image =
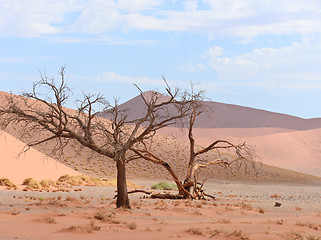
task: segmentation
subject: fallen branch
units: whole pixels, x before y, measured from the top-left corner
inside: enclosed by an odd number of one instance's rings
[[[138,193],[144,193],[148,195],[152,194],[152,192],[150,192],[143,190],[136,190],[136,189],[132,191],[127,192],[129,193],[127,194]],[[113,199],[117,198],[118,195],[116,194]]]
[[[177,195],[177,194],[175,195],[167,193],[164,194],[160,193],[156,193],[158,194],[153,194],[149,197],[155,199],[155,198],[160,199],[184,199],[184,196],[182,195]]]

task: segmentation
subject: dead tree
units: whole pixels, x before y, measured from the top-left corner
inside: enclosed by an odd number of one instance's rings
[[[197,193],[197,182],[195,172],[200,168],[204,168],[211,165],[217,165],[232,169],[231,168],[231,164],[247,160],[251,161],[253,156],[253,151],[249,145],[244,142],[239,144],[235,144],[229,141],[220,139],[214,141],[206,147],[196,150],[194,137],[193,132],[194,125],[197,118],[200,115],[204,112],[204,106],[202,106],[201,102],[194,100],[192,104],[192,110],[189,116],[188,135],[190,151],[187,172],[186,176],[184,180],[184,189],[187,190],[182,192],[186,199],[189,195],[185,192],[190,192],[192,187]],[[229,160],[223,157],[219,157],[216,159],[208,161],[200,161],[199,158],[202,155],[210,151],[215,151],[219,152],[226,150],[230,150],[234,151],[235,158],[233,160]]]
[[[65,108],[67,100],[69,99],[71,92],[65,82],[65,67],[62,67],[59,73],[60,77],[59,83],[56,83],[53,78],[41,75],[41,80],[34,83],[32,91],[22,93],[23,97],[19,97],[15,95],[8,95],[7,99],[8,103],[4,106],[0,108],[0,120],[4,128],[9,126],[20,124],[22,137],[25,133],[39,134],[39,139],[26,141],[27,147],[33,147],[49,141],[55,141],[55,149],[61,152],[70,140],[75,140],[83,146],[97,153],[108,157],[114,160],[117,170],[117,199],[116,203],[117,207],[130,208],[126,179],[126,163],[129,161],[127,151],[133,148],[140,143],[145,141],[153,136],[158,129],[174,124],[179,120],[185,118],[190,111],[192,99],[189,98],[189,95],[177,88],[172,89],[167,85],[167,97],[161,99],[157,92],[153,92],[150,96],[146,97],[141,90],[141,97],[145,106],[145,111],[143,116],[129,120],[125,110],[121,108],[116,100],[113,106],[101,95],[84,95],[83,99],[78,101],[78,110],[72,110]],[[103,119],[96,115],[101,111],[108,112],[111,116],[109,120]],[[172,106],[172,112],[167,112],[167,106]]]
[[[222,167],[229,168],[233,173],[232,166],[235,163],[244,163],[247,161],[252,161],[253,155],[253,149],[244,142],[239,144],[234,144],[230,141],[218,139],[214,141],[206,147],[203,147],[197,150],[193,133],[194,124],[198,116],[199,116],[206,111],[203,100],[204,98],[204,91],[193,93],[193,86],[189,98],[191,101],[190,106],[190,110],[187,117],[188,121],[187,128],[189,143],[189,158],[185,180],[180,181],[174,169],[170,165],[170,164],[160,157],[153,153],[146,143],[142,142],[138,145],[134,146],[131,150],[140,157],[146,160],[163,166],[169,173],[177,185],[179,194],[184,198],[201,199],[205,196],[214,198],[206,193],[202,189],[206,179],[201,183],[198,182],[198,174],[196,174],[197,170],[201,168],[205,168],[211,165],[224,166]],[[201,160],[200,156],[210,151],[217,151],[219,157],[213,160]],[[224,157],[223,151],[230,151],[233,150],[235,156],[232,160]]]

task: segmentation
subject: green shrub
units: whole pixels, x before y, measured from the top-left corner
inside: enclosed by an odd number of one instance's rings
[[[164,182],[160,182],[156,184],[151,187],[152,189],[161,190],[178,190],[178,189],[176,185],[176,184]]]

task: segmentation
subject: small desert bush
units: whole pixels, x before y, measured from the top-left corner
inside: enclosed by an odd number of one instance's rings
[[[164,182],[160,182],[156,184],[151,187],[152,189],[159,190],[178,190],[177,186],[176,185],[176,184]]]
[[[56,222],[55,218],[51,217],[46,217],[45,216],[44,221],[50,224],[56,224]]]
[[[67,184],[71,185],[76,186],[82,185],[84,182],[80,176],[72,176],[68,175],[64,175],[62,176],[57,180],[57,184],[60,185]]]
[[[253,208],[250,204],[246,203],[242,203],[241,206],[242,209],[252,210]]]
[[[94,231],[98,231],[102,228],[99,226],[97,226],[95,221],[94,220],[90,220],[92,221],[87,225],[83,226],[79,226],[73,225],[66,230],[73,231],[79,230],[82,231],[84,233],[92,233]]]
[[[84,227],[84,230],[89,233],[92,233],[94,231],[98,231],[102,228],[99,226],[97,226],[95,221],[93,220],[91,220],[91,221],[88,225]]]
[[[14,210],[10,213],[13,215],[18,215],[20,212],[15,209],[12,209]]]
[[[277,219],[276,224],[281,225],[285,224],[284,223],[284,220],[282,219],[279,220],[278,221]]]
[[[28,185],[32,180],[33,182],[33,178],[25,178],[22,183],[22,185]]]
[[[266,211],[262,208],[258,208],[258,212],[262,214],[266,213],[264,212]]]
[[[245,232],[244,234],[241,230],[235,230],[235,231],[228,235],[232,237],[233,236],[237,238],[238,239],[242,240],[246,240],[250,239],[246,236]]]
[[[202,231],[198,228],[192,227],[187,230],[187,231],[195,235],[203,235]]]
[[[218,219],[217,223],[222,223],[226,224],[231,223],[230,219]]]
[[[22,185],[26,185],[26,188],[32,190],[41,190],[43,187],[38,181],[33,179],[34,178],[26,178],[22,183]]]
[[[12,181],[7,178],[0,178],[0,186],[5,186],[9,188],[10,189],[12,188],[16,190],[17,188],[17,187]]]
[[[135,222],[131,222],[129,223],[125,223],[126,226],[131,230],[135,230],[137,228],[137,224]]]
[[[95,218],[104,222],[112,223],[117,224],[121,223],[119,221],[115,219],[115,213],[113,211],[109,211],[103,208],[104,209],[101,209],[96,213]]]
[[[55,180],[54,182],[52,179],[44,179],[40,181],[41,186],[46,188],[52,186],[56,186]]]
[[[83,185],[88,186],[105,186],[106,184],[106,182],[100,178],[90,177],[86,175],[76,175],[78,176],[63,175],[58,179],[56,183],[59,185],[64,185],[81,186]]]
[[[286,239],[295,240],[304,240],[305,238],[302,234],[301,232],[296,231],[292,231],[289,233],[288,231],[286,234]]]

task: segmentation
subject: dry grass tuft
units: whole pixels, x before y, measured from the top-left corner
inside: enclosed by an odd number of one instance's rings
[[[252,210],[253,208],[250,204],[246,203],[242,203],[241,206],[242,209]]]
[[[236,237],[238,239],[242,240],[246,240],[250,239],[246,236],[246,234],[241,231],[243,230],[236,230],[228,235],[230,236],[228,237]]]
[[[43,186],[38,181],[33,179],[34,178],[26,178],[22,183],[22,185],[26,185],[26,188],[23,190],[29,190],[36,191],[34,190],[38,191],[43,189]]]
[[[56,224],[57,223],[54,217],[46,217],[45,216],[44,221],[50,224]]]
[[[215,223],[221,223],[226,224],[231,223],[230,219],[217,219],[219,220]]]
[[[278,221],[277,219],[276,224],[281,225],[283,225],[285,221],[282,219],[279,220]]]
[[[104,209],[101,209],[96,213],[95,218],[104,222],[106,222],[114,224],[118,224],[121,222],[115,219],[115,213],[113,211],[109,211],[103,208]]]
[[[20,212],[15,209],[13,209],[11,213],[11,215],[18,215]]]
[[[128,222],[130,223],[125,223],[126,226],[131,230],[135,230],[137,228],[137,224],[134,222]]]
[[[301,222],[300,221],[296,222],[296,224],[297,226],[306,227],[316,230],[319,230],[320,227],[316,224],[309,222]]]
[[[15,191],[17,188],[17,187],[12,181],[7,178],[0,178],[0,186],[5,186],[9,189],[13,188]]]
[[[195,235],[203,235],[202,230],[201,232],[200,228],[198,228],[192,227],[187,230],[187,231]]]
[[[95,221],[94,220],[90,220],[92,221],[87,225],[83,226],[77,226],[73,225],[66,230],[72,231],[79,230],[84,233],[92,233],[94,231],[98,231],[102,228],[99,226],[97,226]]]
[[[264,212],[266,211],[262,208],[258,208],[258,212],[262,214],[266,213]]]

